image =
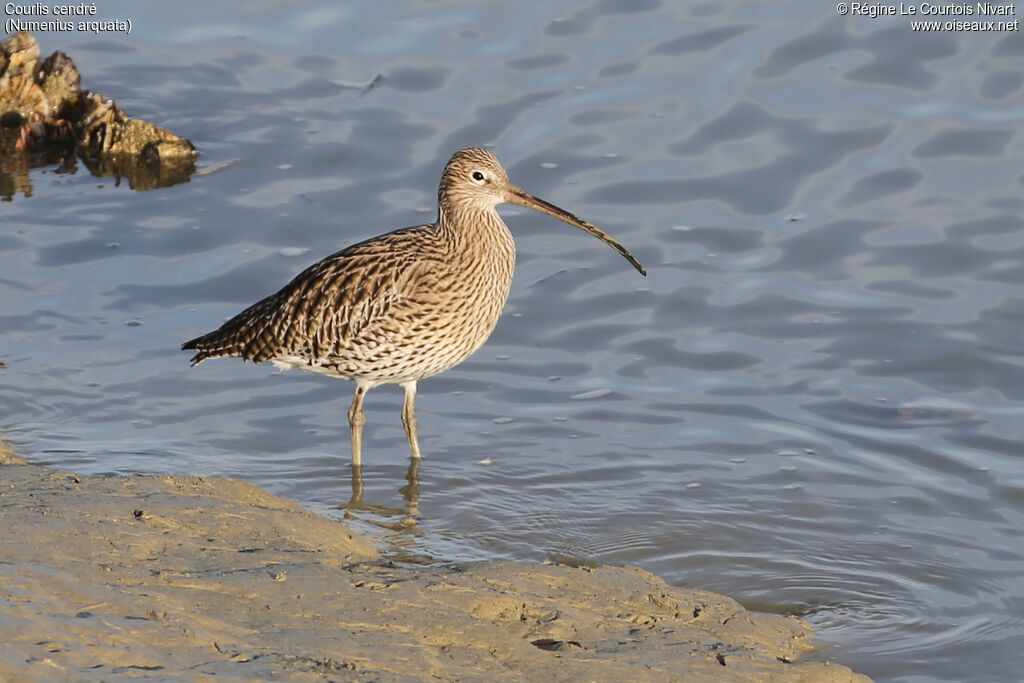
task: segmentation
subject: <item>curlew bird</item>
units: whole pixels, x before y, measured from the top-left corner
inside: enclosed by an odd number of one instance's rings
[[[413,459],[420,458],[415,410],[416,381],[452,368],[478,349],[493,331],[508,296],[516,258],[513,238],[495,207],[508,201],[550,215],[594,235],[620,253],[643,275],[647,274],[638,261],[615,240],[593,225],[512,185],[499,161],[486,150],[471,148],[456,152],[444,168],[438,191],[438,216],[434,223],[401,229],[352,245],[310,266],[279,291],[244,310],[216,330],[182,344],[182,349],[193,349],[192,365],[216,357],[239,357],[252,362],[270,361],[280,367],[291,367],[356,382],[355,395],[349,411],[353,465],[361,465],[362,432],[365,421],[363,402],[367,391],[381,384],[398,383],[405,389],[402,417]]]

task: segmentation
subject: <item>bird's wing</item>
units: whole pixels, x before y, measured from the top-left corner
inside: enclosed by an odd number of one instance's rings
[[[388,321],[397,305],[421,292],[433,269],[432,262],[441,256],[430,249],[430,226],[419,226],[398,231],[351,246],[318,262],[301,273],[279,292],[258,304],[264,324],[252,336],[245,357],[258,361],[286,355],[308,358],[312,364],[331,357],[344,357],[346,348],[361,343],[366,335],[374,334],[381,323]]]

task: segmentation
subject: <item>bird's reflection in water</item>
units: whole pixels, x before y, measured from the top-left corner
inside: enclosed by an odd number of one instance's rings
[[[420,513],[418,506],[419,494],[419,480],[418,475],[421,459],[417,458],[410,458],[410,462],[406,475],[407,484],[399,489],[404,501],[404,509],[390,507],[364,502],[364,479],[361,465],[352,465],[352,477],[351,482],[352,494],[349,501],[337,507],[345,512],[344,518],[349,521],[360,517],[355,513],[364,512],[368,513],[380,519],[362,519],[362,521],[393,531],[415,531]]]

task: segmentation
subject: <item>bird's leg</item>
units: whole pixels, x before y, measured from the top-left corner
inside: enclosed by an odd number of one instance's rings
[[[411,451],[412,458],[417,459],[421,458],[421,454],[417,437],[417,422],[415,410],[416,380],[401,384],[405,391],[402,414],[402,420],[408,439]]]
[[[365,416],[363,410],[363,400],[368,387],[361,384],[357,384],[353,401],[350,407],[348,414],[351,434],[352,450],[352,463],[354,467],[361,467],[361,453],[362,433],[365,422]]]

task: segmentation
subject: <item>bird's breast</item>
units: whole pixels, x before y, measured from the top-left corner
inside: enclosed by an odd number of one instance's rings
[[[375,298],[380,310],[364,316],[365,322],[359,327],[349,320],[349,329],[359,328],[335,354],[310,361],[305,370],[376,383],[400,382],[432,376],[462,362],[484,343],[496,325],[508,296],[514,268],[515,250],[511,235],[502,227],[470,245],[440,241],[418,245],[417,255],[397,270],[386,295],[379,292]],[[301,367],[299,363],[285,361],[286,366]]]

